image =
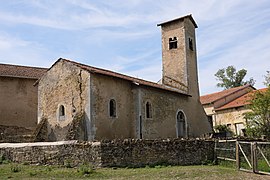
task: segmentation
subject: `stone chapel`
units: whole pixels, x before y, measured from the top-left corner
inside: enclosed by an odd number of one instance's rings
[[[44,124],[46,135],[46,140],[51,141],[55,141],[72,139],[93,141],[93,140],[130,138],[139,139],[176,138],[200,137],[212,131],[211,127],[200,101],[197,68],[197,57],[195,31],[197,25],[191,15],[188,15],[183,17],[158,24],[161,28],[162,36],[162,79],[161,83],[156,83],[133,77],[111,71],[90,66],[62,58],[58,59],[40,79],[37,83],[38,87],[38,120],[39,124]]]

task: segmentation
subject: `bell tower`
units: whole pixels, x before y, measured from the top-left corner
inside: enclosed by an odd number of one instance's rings
[[[162,84],[178,89],[183,92],[191,95],[195,97],[199,98],[198,76],[197,71],[197,58],[196,45],[195,30],[198,26],[190,14],[186,16],[182,17],[165,22],[158,24],[158,26],[161,26],[162,38]]]

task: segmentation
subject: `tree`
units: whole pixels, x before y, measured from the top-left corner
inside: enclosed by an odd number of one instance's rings
[[[267,71],[267,75],[264,76],[265,78],[264,84],[267,86],[270,86],[270,71]]]
[[[251,78],[247,81],[243,81],[243,80],[247,73],[247,70],[243,69],[236,71],[236,68],[233,66],[228,66],[227,68],[219,69],[215,75],[216,76],[218,81],[220,81],[217,85],[217,87],[221,87],[225,89],[229,89],[235,87],[243,86],[244,85],[249,84],[253,86],[255,84],[255,80],[252,78]]]
[[[247,127],[246,132],[248,136],[253,137],[260,137],[264,135],[268,138],[270,138],[270,86],[264,91],[257,91],[253,93],[251,98],[249,107],[252,111],[244,114],[247,121]]]

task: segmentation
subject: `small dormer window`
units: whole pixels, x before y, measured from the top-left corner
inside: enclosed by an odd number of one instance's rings
[[[189,38],[189,49],[193,51],[193,42],[191,38]]]
[[[175,38],[169,38],[169,49],[177,49],[177,37],[173,37]]]

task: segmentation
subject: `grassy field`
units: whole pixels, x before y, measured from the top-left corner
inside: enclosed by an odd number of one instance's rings
[[[204,180],[219,179],[219,180],[226,179],[270,179],[270,176],[260,175],[238,171],[232,168],[225,167],[221,166],[169,166],[165,167],[161,166],[157,166],[152,168],[148,167],[142,168],[110,168],[92,169],[91,166],[86,166],[86,165],[76,168],[72,168],[52,166],[20,165],[22,164],[0,164],[0,179],[65,179],[130,179],[197,179]]]

